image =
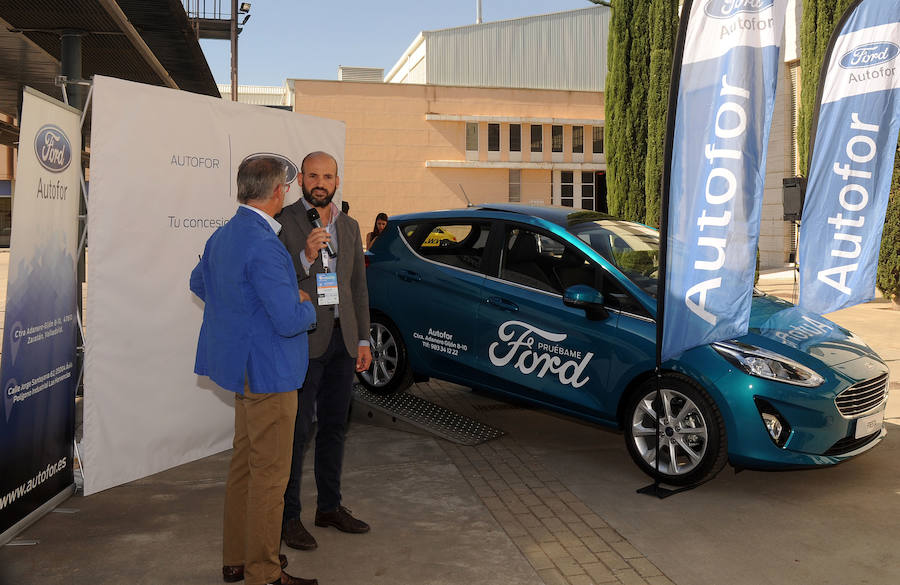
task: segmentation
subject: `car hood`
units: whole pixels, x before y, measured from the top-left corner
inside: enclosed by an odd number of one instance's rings
[[[853,333],[820,315],[800,308],[788,302],[769,295],[761,295],[753,297],[748,334],[740,340],[776,352],[799,361],[809,363],[811,359],[830,367],[834,367],[864,357],[881,361],[878,355]]]

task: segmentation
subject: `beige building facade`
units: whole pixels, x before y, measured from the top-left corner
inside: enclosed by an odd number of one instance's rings
[[[294,91],[294,112],[345,121],[347,130],[344,166],[341,170],[343,199],[351,205],[350,215],[358,220],[364,232],[370,231],[376,214],[383,211],[389,215],[466,206],[467,202],[519,202],[540,205],[551,204],[605,210],[604,101],[601,92],[552,90],[485,88],[308,80],[288,80]]]

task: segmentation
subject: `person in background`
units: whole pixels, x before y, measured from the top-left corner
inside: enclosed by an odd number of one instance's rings
[[[326,152],[313,152],[303,159],[299,174],[303,197],[285,209],[279,219],[284,227],[281,237],[294,262],[301,288],[319,301],[316,307],[317,326],[309,335],[310,363],[300,396],[294,438],[290,480],[284,493],[285,500],[282,537],[289,547],[304,550],[316,549],[317,542],[301,523],[300,485],[304,451],[312,435],[314,413],[317,419],[314,466],[317,494],[315,526],[332,527],[347,533],[365,533],[371,529],[368,524],[356,518],[342,505],[341,480],[345,436],[355,372],[366,371],[371,364],[369,304],[362,246],[358,223],[338,209],[332,201],[340,183],[336,159]]]
[[[377,214],[374,224],[373,231],[368,233],[366,237],[366,249],[370,249],[376,238],[382,233],[386,226],[388,221],[388,214],[381,212]]]
[[[294,264],[276,234],[281,226],[273,217],[281,211],[289,184],[285,183],[287,167],[275,158],[260,158],[242,162],[237,177],[239,208],[233,217],[209,237],[200,260],[190,275],[190,290],[205,303],[194,372],[207,376],[224,389],[235,393],[234,447],[226,484],[223,550],[223,580],[228,583],[243,580],[248,584],[316,585],[318,580],[293,577],[283,571],[288,559],[279,554],[283,495],[290,471],[292,441],[298,400],[296,391],[306,375],[308,359],[307,331],[316,317],[308,293],[298,289]]]

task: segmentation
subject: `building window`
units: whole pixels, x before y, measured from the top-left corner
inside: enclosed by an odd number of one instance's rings
[[[563,152],[563,127],[559,125],[554,125],[551,127],[552,143],[552,152]]]
[[[572,131],[572,153],[584,153],[583,144],[583,126],[573,126]]]
[[[509,124],[509,150],[512,152],[521,152],[521,124]]]
[[[561,198],[560,202],[562,206],[569,207],[574,207],[574,175],[573,171],[563,171],[560,173],[561,191],[560,190]]]
[[[521,202],[521,171],[518,169],[509,169],[509,202]]]
[[[466,151],[478,151],[478,124],[473,122],[466,122]]]
[[[531,125],[531,152],[542,152],[543,148],[542,143],[542,125]]]
[[[500,125],[496,123],[488,123],[488,150],[491,151],[498,152],[500,149]]]
[[[604,127],[600,126],[592,126],[593,136],[593,148],[592,152],[595,154],[602,154],[604,151]]]
[[[581,174],[581,195],[582,199],[581,204],[581,208],[587,210],[594,210],[594,173],[591,171],[583,171]]]

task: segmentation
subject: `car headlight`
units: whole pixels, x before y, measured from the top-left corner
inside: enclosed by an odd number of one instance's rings
[[[714,349],[728,361],[746,373],[757,377],[805,387],[815,387],[820,385],[824,382],[824,378],[814,371],[799,363],[779,354],[747,344],[732,340],[731,341],[717,342],[711,344]]]

